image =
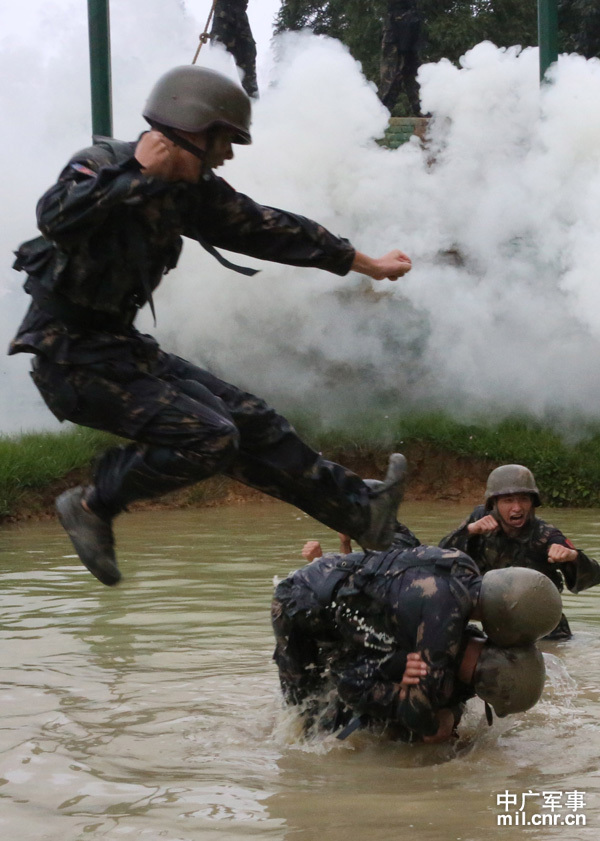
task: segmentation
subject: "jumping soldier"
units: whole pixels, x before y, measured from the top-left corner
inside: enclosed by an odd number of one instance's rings
[[[42,236],[20,246],[14,267],[29,274],[24,288],[33,299],[8,353],[34,353],[32,378],[57,419],[106,430],[135,442],[108,450],[98,461],[92,486],[69,489],[56,500],[59,517],[83,563],[105,585],[117,584],[121,576],[115,557],[112,520],[136,499],[153,498],[221,472],[288,502],[369,548],[383,548],[391,542],[406,464],[400,453],[391,457],[385,484],[372,491],[356,474],[325,459],[302,441],[288,422],[258,398],[216,378],[213,374],[162,350],[151,336],[140,334],[133,325],[137,312],[147,302],[154,313],[152,294],[165,273],[176,267],[184,236],[195,239],[221,262],[248,275],[256,272],[231,265],[213,246],[289,265],[315,267],[345,276],[352,269],[374,278],[395,280],[411,269],[410,259],[398,249],[374,260],[317,223],[295,214],[257,204],[231,187],[213,171],[233,157],[232,144],[250,144],[250,101],[243,89],[220,73],[193,65],[174,68],[157,81],[142,112],[152,128],[132,143],[105,139],[75,155],[37,205],[37,217]]]
[[[545,676],[543,657],[532,643],[556,624],[562,608],[559,594],[549,580],[533,570],[507,570],[481,577],[475,563],[460,551],[421,546],[406,549],[402,544],[383,552],[323,556],[290,575],[276,586],[272,608],[272,622],[277,645],[274,654],[285,701],[303,711],[307,730],[314,726],[332,730],[347,725],[339,736],[344,737],[356,724],[379,723],[391,726],[397,739],[443,742],[454,734],[467,700],[477,694],[501,716],[530,709],[541,696]],[[467,623],[469,619],[480,619],[488,639]]]
[[[256,73],[256,45],[251,30],[247,14],[248,0],[216,0],[213,21],[210,38],[223,44],[227,50],[233,57],[237,65],[243,72],[242,84],[248,95],[254,98],[258,97],[258,87]]]
[[[563,591],[565,584],[571,592],[576,593],[600,583],[600,565],[574,546],[558,529],[535,516],[535,508],[542,504],[532,471],[522,465],[510,464],[495,468],[488,477],[484,504],[477,506],[458,528],[440,541],[440,547],[460,549],[474,559],[484,574],[489,570],[511,567],[529,567],[541,572],[553,581],[559,592]],[[568,639],[572,635],[567,619],[563,613],[558,624],[546,638],[550,639]]]

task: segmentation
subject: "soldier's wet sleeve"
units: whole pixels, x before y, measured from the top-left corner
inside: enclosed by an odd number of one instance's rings
[[[357,714],[365,714],[374,719],[400,725],[418,736],[435,735],[438,729],[437,712],[444,707],[450,709],[457,727],[466,706],[461,703],[448,703],[452,693],[453,681],[448,681],[448,669],[444,668],[434,680],[436,688],[433,693],[430,687],[412,687],[409,692],[413,697],[408,701],[400,701],[400,682],[394,682],[378,679],[371,673],[374,668],[367,662],[359,664],[333,675],[333,682],[341,700]],[[439,707],[433,700],[437,697],[443,700]]]
[[[382,662],[374,660],[372,654],[365,654],[335,674],[334,682],[342,700],[359,714],[366,713],[374,717],[399,724],[418,736],[436,735],[438,728],[437,713],[440,709],[450,707],[455,697],[457,658],[466,621],[459,605],[446,587],[442,587],[439,592],[435,592],[432,586],[424,596],[422,619],[419,626],[416,648],[429,668],[428,675],[417,684],[408,688],[404,699],[400,699],[399,686],[402,677],[399,673],[394,681],[382,679]]]
[[[156,188],[157,179],[143,175],[140,170],[140,166],[133,154],[121,163],[113,163],[107,153],[96,147],[92,147],[77,154],[63,170],[57,183],[42,196],[37,205],[37,215],[38,227],[46,238],[66,247],[72,239],[77,239],[102,224],[114,206]]]
[[[184,234],[192,238],[202,237],[215,246],[269,261],[301,267],[316,267],[340,275],[348,274],[356,252],[349,241],[333,234],[321,225],[305,217],[272,207],[260,205],[244,194],[237,192],[222,179],[212,175],[197,192],[197,200],[193,202]]]
[[[571,586],[567,580],[567,585],[572,593],[577,593],[600,583],[600,565],[596,560],[589,557],[582,550],[578,550],[578,558],[574,565],[576,568],[575,582]],[[564,578],[567,579],[566,573]]]
[[[373,718],[389,721],[398,721],[397,711],[399,700],[399,684],[388,680],[383,680],[380,672],[378,659],[365,655],[342,668],[331,668],[332,680],[341,700],[357,714],[361,715],[366,714]]]
[[[398,702],[396,713],[397,720],[411,731],[422,736],[434,736],[438,729],[437,711],[448,706],[448,701],[452,694],[454,679],[452,667],[452,660],[438,656],[432,659],[424,656],[430,670],[426,678],[421,679],[419,685],[409,687],[405,699]]]
[[[577,551],[578,557],[575,562],[567,562],[550,565],[554,568],[558,567],[563,575],[566,585],[570,591],[576,594],[600,583],[600,563],[586,555],[583,551],[577,549],[569,539],[558,529],[547,524],[547,531],[544,536],[548,547],[552,544],[562,545]]]
[[[440,540],[439,547],[445,549],[457,549],[473,557],[473,552],[476,546],[476,535],[469,534],[468,529],[468,525],[481,518],[483,515],[481,506],[478,506],[456,529]]]
[[[408,688],[405,699],[399,701],[396,713],[399,721],[410,730],[419,735],[434,735],[438,730],[437,710],[449,707],[453,700],[456,682],[457,659],[459,654],[461,640],[468,617],[463,614],[463,610],[446,585],[440,583],[440,579],[435,577],[437,592],[433,589],[433,584],[424,591],[422,618],[418,629],[416,649],[428,667],[428,674],[416,685]]]

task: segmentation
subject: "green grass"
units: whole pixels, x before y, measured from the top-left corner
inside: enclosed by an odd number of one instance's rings
[[[71,471],[85,466],[110,443],[114,443],[115,439],[107,434],[83,428],[77,428],[72,430],[56,433],[46,432],[25,434],[19,437],[0,436],[0,517],[6,517],[17,508],[20,502],[29,489],[40,489],[61,478]]]
[[[346,416],[342,425],[327,426],[316,416],[295,412],[290,416],[301,435],[315,448],[344,463],[344,455],[366,453],[384,458],[393,449],[409,449],[412,444],[426,443],[437,450],[468,458],[488,460],[492,463],[523,463],[533,470],[546,504],[553,506],[600,507],[600,423],[595,426],[580,426],[576,437],[562,433],[551,427],[526,418],[510,418],[497,423],[461,423],[440,412],[394,416],[373,410],[372,415]],[[8,516],[25,500],[29,489],[41,489],[75,469],[87,467],[95,456],[116,441],[114,437],[92,430],[78,428],[58,433],[32,433],[16,438],[0,437],[0,518]],[[222,482],[199,484],[198,501],[223,494]]]
[[[497,463],[518,463],[527,465],[534,473],[546,504],[557,507],[600,507],[600,425],[583,424],[564,432],[527,418],[515,417],[498,422],[462,423],[443,413],[412,414],[394,417],[381,414],[347,420],[344,428],[326,429],[315,420],[305,416],[296,419],[297,428],[308,437],[312,445],[330,454],[346,452],[353,450],[389,451],[393,448],[401,449],[415,443],[427,443],[440,450],[459,456],[488,460]]]

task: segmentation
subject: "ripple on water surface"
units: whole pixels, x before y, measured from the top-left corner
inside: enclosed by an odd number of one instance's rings
[[[498,793],[537,794],[539,812],[544,791],[568,792],[585,791],[587,826],[552,830],[571,841],[598,836],[600,659],[598,636],[599,600],[595,591],[565,598],[565,607],[576,633],[572,642],[544,645],[549,678],[542,702],[530,713],[501,720],[488,729],[478,700],[471,702],[457,744],[446,746],[401,746],[360,731],[343,743],[329,737],[306,742],[299,737],[297,719],[281,707],[272,653],[269,607],[273,579],[302,564],[299,549],[312,536],[334,550],[336,536],[285,504],[267,504],[215,510],[135,513],[117,520],[117,536],[124,581],[117,589],[103,588],[82,568],[55,522],[12,527],[0,531],[0,553],[3,602],[1,637],[0,823],[3,837],[26,839],[132,838],[147,839],[325,839],[329,841],[384,841],[406,834],[424,841],[497,838]],[[458,506],[409,505],[402,514],[423,540],[436,541],[467,513]],[[551,519],[591,554],[600,554],[600,512],[562,512]],[[500,830],[503,838],[547,838],[547,829],[515,827]]]

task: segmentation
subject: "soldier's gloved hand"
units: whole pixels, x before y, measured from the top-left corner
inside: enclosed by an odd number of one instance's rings
[[[578,553],[576,549],[567,547],[560,544],[551,544],[548,549],[548,560],[550,563],[571,562],[576,562],[578,559]]]
[[[311,562],[316,559],[322,557],[323,553],[319,541],[315,540],[311,540],[306,542],[302,550],[302,556],[307,562]]]
[[[488,534],[494,532],[499,528],[499,524],[493,515],[489,514],[468,525],[467,530],[469,534]]]

